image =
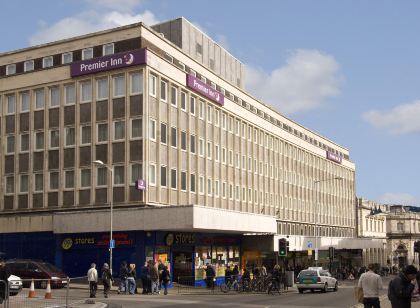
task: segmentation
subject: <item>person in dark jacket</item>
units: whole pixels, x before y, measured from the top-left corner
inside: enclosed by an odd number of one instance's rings
[[[104,297],[107,298],[113,281],[112,275],[110,271],[109,266],[107,263],[104,263],[102,270],[102,280],[104,287]]]
[[[128,279],[127,281],[128,275],[128,268],[126,260],[125,262],[124,260],[121,264],[120,268],[119,273],[120,282],[118,290],[118,294],[122,293],[127,294],[129,290],[128,289]]]
[[[388,297],[391,302],[392,308],[411,308],[412,293],[414,289],[415,285],[415,281],[416,275],[418,271],[413,265],[409,265],[403,270],[405,271],[401,273],[396,277],[389,283],[388,292]]]
[[[167,289],[170,281],[171,280],[170,273],[167,266],[166,267],[164,264],[163,269],[160,275],[160,280],[164,289],[164,295],[167,295],[168,293]]]
[[[143,289],[142,294],[148,294],[150,291],[148,287],[148,281],[150,277],[149,269],[148,264],[146,261],[144,265],[141,269],[141,271],[140,278],[141,276],[142,285]]]
[[[232,271],[232,281],[237,280],[239,280],[239,269],[238,265],[235,265]]]
[[[212,264],[208,264],[205,271],[206,273],[206,282],[207,288],[215,289],[214,288],[215,284],[214,281],[216,275],[215,272],[214,268],[210,265]]]
[[[0,303],[1,305],[6,298],[6,284],[8,283],[8,279],[10,275],[10,273],[4,261],[2,260],[0,260],[0,281],[3,281],[1,282],[0,283]]]
[[[225,270],[225,284],[226,284],[231,281],[232,273],[232,271],[229,265],[228,265]]]

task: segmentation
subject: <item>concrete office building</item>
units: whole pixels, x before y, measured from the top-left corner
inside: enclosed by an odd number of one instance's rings
[[[341,248],[356,247],[355,168],[347,149],[287,118],[277,111],[249,95],[243,88],[243,65],[183,18],[151,28],[141,23],[0,54],[1,153],[0,251],[6,251],[9,257],[43,258],[54,262],[73,275],[84,273],[91,261],[104,262],[108,257],[110,199],[113,195],[116,248],[114,268],[124,259],[139,265],[145,260],[160,259],[170,264],[174,276],[193,276],[200,281],[203,264],[214,263],[221,277],[227,263],[248,265],[275,258],[278,237],[289,236],[291,251],[305,254],[309,241],[314,241],[315,230],[319,230],[320,248],[324,250],[331,245]],[[101,160],[112,170],[113,180],[106,168],[93,165],[94,160]]]

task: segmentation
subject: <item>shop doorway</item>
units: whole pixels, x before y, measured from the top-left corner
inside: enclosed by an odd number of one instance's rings
[[[177,251],[173,251],[173,281],[178,281],[178,277],[181,277],[194,279],[193,266],[193,254],[192,250],[182,250]]]

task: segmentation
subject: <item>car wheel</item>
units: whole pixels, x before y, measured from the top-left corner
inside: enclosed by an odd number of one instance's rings
[[[300,288],[298,290],[300,294],[301,292],[301,295],[304,291],[304,289]]]
[[[334,292],[337,292],[338,290],[338,283],[337,281],[334,288]]]
[[[323,293],[326,293],[328,289],[328,285],[329,284],[325,283],[324,288],[322,290]]]

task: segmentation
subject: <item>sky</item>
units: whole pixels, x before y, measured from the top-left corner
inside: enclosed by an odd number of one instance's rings
[[[420,1],[341,1],[267,0],[263,1],[233,0],[192,1],[186,0],[1,0],[0,5],[0,53],[64,38],[141,21],[149,25],[183,16],[205,32],[247,66],[246,89],[254,96],[269,104],[291,119],[349,149],[351,159],[356,165],[356,196],[390,204],[404,204],[420,206],[420,165],[418,157],[420,150],[420,43],[418,32],[420,25]]]

